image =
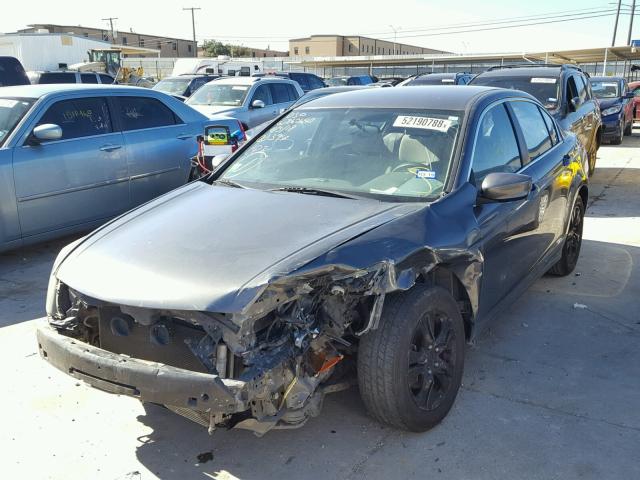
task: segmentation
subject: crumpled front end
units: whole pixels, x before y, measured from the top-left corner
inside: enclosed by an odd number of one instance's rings
[[[293,276],[284,277],[264,287],[254,301],[241,312],[227,313],[151,309],[112,304],[85,296],[53,278],[48,307],[49,325],[39,328],[38,339],[41,356],[56,367],[102,390],[135,397],[143,401],[161,404],[213,430],[218,427],[250,429],[260,435],[273,428],[290,428],[303,425],[308,418],[319,413],[324,394],[351,386],[353,372],[352,357],[360,335],[375,327],[387,292],[409,288],[417,277],[411,270],[398,276],[392,262],[384,262],[364,271],[336,264]]]

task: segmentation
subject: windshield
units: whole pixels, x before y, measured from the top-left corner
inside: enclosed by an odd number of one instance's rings
[[[618,82],[614,81],[593,81],[592,79],[591,83],[592,89],[594,96],[598,99],[602,99],[617,98],[621,96],[619,90],[619,86]]]
[[[196,91],[189,99],[186,103],[193,105],[228,106],[234,107],[241,106],[250,89],[250,85],[244,85],[222,84],[215,82],[203,86]]]
[[[165,79],[157,83],[153,88],[153,90],[157,90],[171,95],[184,95],[185,92],[191,81],[191,79]]]
[[[0,98],[0,147],[26,113],[31,107],[36,100],[33,99]]]
[[[558,107],[559,97],[559,90],[558,79],[554,77],[503,76],[495,77],[485,77],[479,76],[472,81],[472,85],[477,86],[486,86],[519,90],[529,93],[544,105],[547,110],[554,110]]]
[[[348,84],[348,78],[342,77],[335,77],[327,80],[324,82],[329,86],[344,86]]]
[[[324,109],[302,108],[293,111],[269,129],[237,157],[219,178],[257,188],[299,187],[343,192],[347,194],[367,196],[400,201],[434,199],[441,194],[448,177],[463,112],[438,110],[362,108],[344,109]]]

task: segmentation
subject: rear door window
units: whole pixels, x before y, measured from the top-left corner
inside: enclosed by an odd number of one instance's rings
[[[298,100],[299,96],[298,92],[292,84],[286,84],[290,100],[293,101]]]
[[[83,73],[79,76],[81,76],[81,83],[88,84],[97,84],[98,82],[96,74],[92,73]]]
[[[114,82],[114,78],[109,75],[103,74],[99,74],[100,80],[102,84],[113,84]]]
[[[117,108],[117,115],[123,130],[128,131],[169,126],[181,123],[172,110],[157,99],[144,97],[118,97]]]
[[[71,72],[45,72],[40,75],[39,82],[41,84],[57,84],[72,83],[76,83],[76,78],[75,73]]]
[[[557,130],[556,124],[546,110],[540,109],[541,114],[543,118],[548,129],[552,145],[556,145],[559,141],[559,134]]]
[[[62,128],[62,140],[78,138],[111,133],[113,131],[112,126],[109,109],[105,98],[85,98],[59,101],[52,105],[39,120],[38,125],[47,124],[56,124]]]
[[[272,98],[274,104],[287,103],[291,101],[290,94],[288,88],[287,89],[288,84],[282,83],[270,83],[269,85]]]
[[[500,104],[488,109],[484,114],[477,131],[472,161],[472,175],[471,179],[479,189],[483,180],[488,174],[496,172],[517,172],[522,166],[521,159],[514,129],[504,104]]]
[[[514,101],[510,103],[517,121],[523,134],[529,155],[529,161],[532,161],[542,155],[553,146],[546,123],[541,114],[538,106],[530,102],[524,101]]]

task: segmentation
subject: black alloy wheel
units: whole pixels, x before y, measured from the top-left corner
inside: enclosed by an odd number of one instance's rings
[[[414,330],[408,357],[407,384],[413,398],[419,408],[428,411],[432,411],[438,408],[452,387],[452,379],[454,375],[456,352],[455,332],[452,320],[445,312],[428,312]]]
[[[573,207],[563,248],[561,259],[550,269],[549,273],[560,276],[565,276],[571,273],[575,268],[577,264],[581,248],[585,208],[582,199],[578,197]]]

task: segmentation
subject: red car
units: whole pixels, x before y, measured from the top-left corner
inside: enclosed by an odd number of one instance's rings
[[[629,82],[629,90],[634,93],[633,104],[633,116],[634,120],[640,120],[640,81]]]

